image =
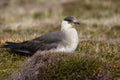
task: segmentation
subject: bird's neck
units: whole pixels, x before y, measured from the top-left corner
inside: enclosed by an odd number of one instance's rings
[[[61,30],[66,30],[72,28],[72,25],[70,24],[66,21],[62,21],[61,26]]]
[[[67,29],[62,29],[60,30],[64,33],[68,40],[69,40],[73,41],[78,42],[78,34],[76,29],[74,28],[69,28]]]
[[[61,25],[61,29],[62,33],[66,36],[67,39],[66,40],[73,42],[75,41],[76,43],[78,40],[78,34],[75,28],[71,26],[73,25],[70,24],[66,21],[62,21]]]

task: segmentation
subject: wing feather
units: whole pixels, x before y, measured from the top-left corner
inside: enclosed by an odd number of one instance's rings
[[[60,42],[61,42],[64,35],[59,31],[55,32],[48,33],[42,36],[29,41],[24,41],[26,42],[19,43],[18,49],[20,50],[31,51],[29,52],[34,53],[38,50],[42,50],[40,51],[47,50],[48,50],[56,48]]]

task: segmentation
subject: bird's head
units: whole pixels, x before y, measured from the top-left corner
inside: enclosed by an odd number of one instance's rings
[[[74,28],[74,25],[79,25],[80,24],[77,20],[72,17],[68,17],[64,18],[64,19],[61,24],[61,29],[65,29]]]

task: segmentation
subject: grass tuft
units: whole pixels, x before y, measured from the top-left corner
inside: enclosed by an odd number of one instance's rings
[[[116,72],[119,67],[120,63],[119,64],[114,62],[114,64],[111,60],[111,63],[107,61],[106,61],[102,59],[106,59],[106,57],[100,58],[101,57],[96,57],[93,55],[86,55],[82,53],[67,54],[63,53],[58,53],[42,52],[38,52],[28,61],[26,63],[22,69],[17,73],[13,74],[10,79],[11,80],[23,80],[27,78],[29,80],[34,80],[32,79],[39,80],[72,80],[74,79],[79,80],[79,79],[83,80],[87,80],[89,79],[94,80],[98,79],[98,80],[102,79],[103,80],[111,80],[116,78],[118,77],[114,75],[120,75]]]

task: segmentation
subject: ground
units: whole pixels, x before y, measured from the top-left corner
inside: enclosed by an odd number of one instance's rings
[[[67,16],[73,16],[77,18],[80,22],[81,24],[80,26],[76,26],[79,36],[80,41],[78,47],[74,53],[72,54],[80,54],[81,56],[86,55],[84,56],[89,56],[97,60],[99,59],[101,63],[105,62],[106,63],[102,65],[110,67],[105,70],[109,71],[112,76],[115,80],[119,80],[120,78],[120,7],[119,9],[120,1],[118,0],[58,0],[60,1],[54,0],[49,1],[47,0],[33,0],[35,1],[29,0],[18,0],[20,1],[14,0],[0,0],[0,45],[2,45],[7,41],[12,41],[19,42],[27,40],[32,39],[45,33],[57,30],[61,29],[60,28],[60,24],[63,18]],[[14,72],[20,69],[20,68],[26,60],[27,59],[31,57],[25,57],[17,55],[13,55],[6,51],[7,50],[0,49],[0,80],[5,80]],[[100,64],[99,61],[95,63],[96,66]],[[83,75],[89,75],[86,71]],[[87,72],[91,70],[88,66]],[[104,70],[105,67],[99,67],[103,70]],[[94,69],[96,70],[96,67],[92,69],[94,72]],[[89,65],[89,61],[87,61],[88,63]],[[85,59],[85,57],[82,58]],[[92,58],[87,58],[90,59]]]

